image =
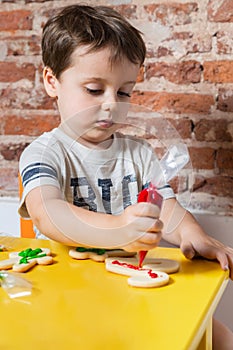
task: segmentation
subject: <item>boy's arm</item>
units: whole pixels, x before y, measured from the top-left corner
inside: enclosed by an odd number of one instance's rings
[[[108,248],[121,247],[128,251],[149,250],[157,246],[161,237],[161,231],[162,225],[160,220],[158,220],[159,213],[159,209],[155,206],[149,203],[139,203],[128,207],[122,214],[117,216],[101,213],[92,212],[69,203],[62,199],[61,191],[56,187],[44,185],[33,189],[28,194],[25,201],[29,215],[40,232],[52,239],[68,245],[78,246],[79,245]]]
[[[224,245],[220,242],[206,234],[204,231],[192,215],[192,214],[185,210],[174,198],[164,201],[160,217],[164,224],[163,233],[163,238],[170,243],[180,246],[181,250],[186,257],[190,259],[198,255],[208,259],[217,259],[224,270],[230,269],[231,273],[231,277],[233,280],[233,249]]]

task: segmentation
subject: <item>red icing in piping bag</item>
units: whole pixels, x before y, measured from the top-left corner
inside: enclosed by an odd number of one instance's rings
[[[139,251],[138,253],[139,259],[139,263],[138,264],[139,268],[142,268],[142,265],[145,258],[147,254],[147,251],[141,250],[143,251]]]
[[[148,202],[152,203],[156,205],[161,209],[163,199],[161,195],[157,192],[156,188],[154,185],[150,184],[148,188],[142,190],[138,195],[138,202]],[[144,260],[146,256],[147,252],[148,251],[139,251],[138,256],[139,254],[139,268],[141,268]]]

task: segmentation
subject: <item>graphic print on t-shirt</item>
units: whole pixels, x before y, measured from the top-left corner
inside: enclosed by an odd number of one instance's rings
[[[98,192],[97,194],[94,189],[88,181],[87,177],[81,177],[71,178],[71,186],[73,189],[73,204],[77,206],[82,207],[97,212],[98,210],[97,203],[100,203],[97,199],[98,195],[101,197],[104,210],[106,214],[112,214],[112,205],[116,197],[113,192],[117,192],[112,190],[118,186],[119,190],[118,197],[122,198],[122,203],[121,205],[123,209],[132,204],[132,187],[136,187],[136,194],[137,192],[137,178],[133,175],[125,175],[120,182],[118,178],[118,184],[114,184],[111,178],[102,179],[98,178],[97,180]],[[82,195],[82,193],[86,193],[86,196]],[[135,193],[135,188],[133,192]]]

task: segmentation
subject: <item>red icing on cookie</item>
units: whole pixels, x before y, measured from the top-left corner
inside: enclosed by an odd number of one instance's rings
[[[128,263],[117,261],[119,260],[115,260],[111,262],[113,263],[112,264],[121,266],[129,268],[134,270],[147,271],[148,271],[148,273],[149,277],[153,278],[157,278],[159,276],[154,272],[152,271],[154,270],[148,269],[144,269],[138,266],[133,265]]]

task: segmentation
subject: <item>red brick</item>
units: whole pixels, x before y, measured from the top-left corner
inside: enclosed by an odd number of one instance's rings
[[[182,25],[187,24],[192,22],[192,20],[191,15],[198,10],[198,5],[194,2],[190,2],[185,4],[177,3],[179,2],[174,3],[170,2],[171,3],[163,4],[153,4],[145,5],[144,8],[149,15],[149,20],[151,20],[162,23],[164,25],[170,25],[168,26],[177,25]]]
[[[191,114],[206,114],[210,113],[211,109],[215,102],[212,95],[204,95],[192,93],[172,93],[162,92],[144,91],[146,92],[135,91],[132,96],[132,103],[144,106],[149,109],[156,111],[167,111],[180,114],[180,113]]]
[[[187,45],[188,49],[187,50],[187,54],[192,53],[200,53],[211,52],[212,48],[212,36],[207,33],[204,35],[195,36],[192,40],[189,40]]]
[[[211,52],[212,48],[212,36],[208,33],[201,33],[183,32],[179,33],[175,32],[171,32],[171,35],[166,39],[159,43],[158,48],[150,48],[148,57],[158,57],[173,56],[177,60],[177,56],[186,57],[192,53],[197,53],[199,54],[205,52]]]
[[[203,72],[204,76],[204,80],[209,82],[216,83],[233,83],[233,61],[228,60],[224,60],[222,61],[210,61],[204,62],[203,66],[204,70]]]
[[[188,180],[186,176],[180,175],[181,176],[177,176],[170,181],[169,183],[173,190],[176,194],[184,192],[188,190]]]
[[[181,139],[186,139],[191,138],[192,128],[192,124],[191,120],[190,120],[186,118],[180,118],[178,119],[168,119],[169,121],[174,127],[179,135]]]
[[[159,46],[157,50],[157,52],[155,52],[152,50],[151,49],[147,50],[147,57],[154,57],[154,56],[159,58],[167,56],[173,56],[173,52],[172,50],[165,47]]]
[[[184,49],[186,49],[186,55],[188,55],[191,53],[200,53],[211,52],[212,48],[212,37],[209,33],[205,32],[207,33],[196,34],[190,39],[187,40],[184,46]]]
[[[232,141],[232,135],[229,133],[228,128],[228,124],[230,124],[231,123],[226,120],[222,119],[214,120],[202,119],[196,123],[194,129],[196,140],[201,141],[213,141],[217,142],[224,141]]]
[[[127,118],[127,121],[131,127],[123,127],[129,134],[129,131],[131,135],[136,135],[142,137],[146,139],[157,139],[161,140],[168,139],[185,139],[191,137],[191,121],[186,118],[174,119],[165,118],[156,116],[155,118]]]
[[[125,17],[129,19],[136,19],[137,17],[136,11],[137,7],[136,5],[126,5],[122,4],[124,5],[113,6],[112,8],[116,10],[118,12]]]
[[[24,56],[39,55],[41,51],[41,47],[40,43],[41,39],[40,37],[35,35],[32,35],[27,37],[17,36],[11,37],[13,36],[7,37],[3,40],[6,44],[8,49],[8,56]]]
[[[205,177],[198,174],[196,174],[194,179],[194,183],[192,187],[192,191],[195,191],[202,187],[206,182],[206,178]]]
[[[195,192],[203,192],[208,193],[212,195],[227,197],[233,198],[233,190],[232,192],[233,184],[233,179],[232,177],[222,176],[216,176],[214,177],[206,178],[202,186],[195,190]]]
[[[34,65],[30,63],[23,63],[22,65],[18,65],[14,62],[0,62],[0,82],[15,82],[22,79],[27,79],[32,81],[35,79],[35,75],[36,69]]]
[[[0,91],[0,95],[1,107],[7,109],[5,108],[23,109],[40,109],[44,110],[51,109],[56,109],[56,104],[55,99],[50,98],[45,92],[43,88],[39,90],[32,90],[28,88],[21,87],[13,88],[9,87]]]
[[[7,135],[23,135],[36,136],[41,135],[44,131],[49,131],[55,127],[57,127],[59,123],[59,118],[58,116],[50,115],[42,115],[44,116],[37,114],[39,115],[34,115],[29,118],[17,116],[18,115],[10,115],[6,117],[5,116],[4,130],[4,134]]]
[[[230,88],[220,88],[218,92],[217,105],[217,109],[218,109],[225,112],[233,112],[233,90]]]
[[[20,10],[4,11],[0,12],[0,31],[8,31],[20,29],[21,30],[31,30],[32,28],[32,15],[31,11],[23,10],[24,9]]]
[[[193,41],[193,37],[195,35],[191,32],[173,32],[171,38],[168,40],[187,40],[192,39]]]
[[[142,66],[139,71],[139,73],[137,79],[137,83],[145,81],[144,80],[145,69],[144,66]]]
[[[218,22],[233,22],[233,7],[232,0],[225,0],[221,1],[215,0],[209,0],[209,2],[207,6],[208,14],[208,19],[209,21]]]
[[[169,56],[175,57],[177,61],[177,54],[180,54],[180,56],[185,57],[191,53],[195,53],[210,52],[212,49],[212,35],[206,32],[207,33],[200,33],[202,34],[190,32],[171,32],[169,37],[161,41],[158,46],[152,47],[149,46],[147,52],[147,57],[152,58],[157,57],[157,58]]]
[[[196,61],[185,61],[179,63],[169,64],[165,62],[150,63],[146,67],[146,78],[149,79],[153,77],[163,77],[167,80],[177,84],[185,84],[196,83],[200,82],[201,78],[201,64]]]
[[[217,53],[220,54],[232,54],[233,50],[233,32],[228,30],[229,31],[220,31],[222,30],[218,31],[216,35],[217,41]]]
[[[19,161],[19,158],[22,152],[27,145],[28,147],[28,143],[9,143],[7,144],[0,144],[0,153],[5,160],[12,161]]]
[[[215,154],[215,150],[211,148],[207,147],[198,148],[194,147],[190,147],[189,150],[191,162],[194,169],[212,169],[214,168]]]
[[[225,149],[221,148],[217,150],[216,161],[217,163],[217,167],[221,170],[227,169],[231,169],[233,175],[233,149]],[[233,192],[233,189],[232,190]]]

